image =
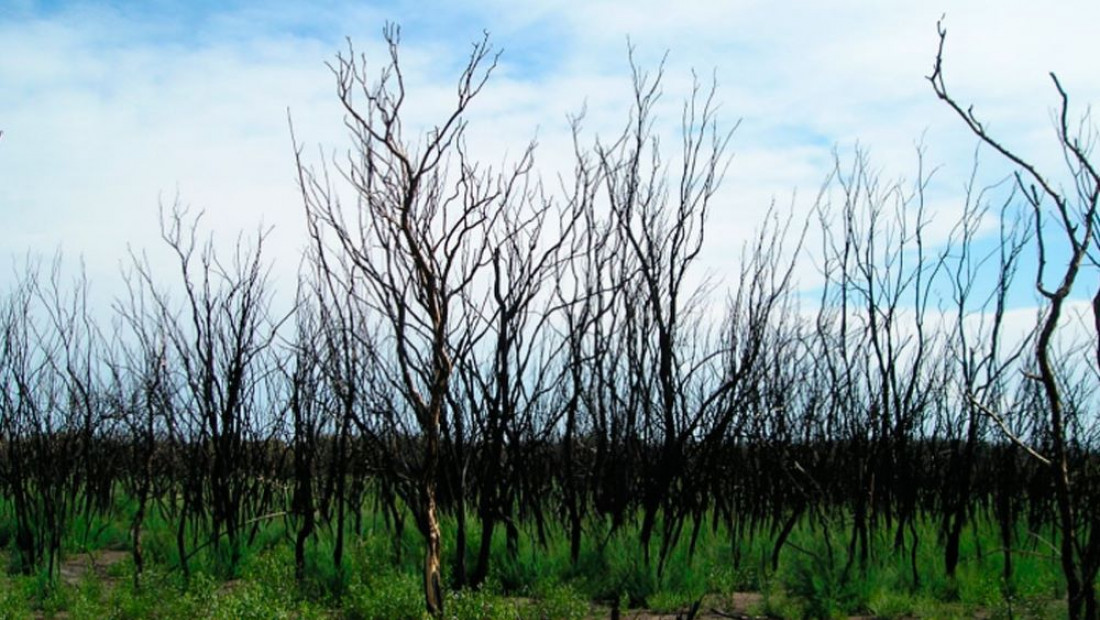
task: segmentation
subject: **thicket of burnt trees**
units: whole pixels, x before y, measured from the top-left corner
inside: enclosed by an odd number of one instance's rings
[[[580,215],[577,210],[556,205],[528,178],[532,154],[528,149],[520,165],[524,176],[502,201],[499,218],[490,234],[490,272],[486,284],[491,290],[479,321],[484,321],[479,342],[458,365],[461,385],[456,391],[453,441],[457,446],[467,442],[477,454],[470,497],[476,499],[476,513],[482,525],[475,565],[467,583],[478,588],[488,575],[492,538],[497,523],[505,524],[508,552],[514,557],[518,551],[519,517],[514,510],[521,508],[538,523],[544,523],[544,501],[537,485],[547,480],[531,481],[525,474],[538,457],[534,452],[554,437],[562,413],[556,405],[559,385],[567,368],[560,362],[564,342],[549,330],[560,311],[549,293],[561,263],[570,259],[568,245]],[[461,500],[466,485],[465,462],[458,458],[454,473],[461,479],[455,510],[461,522],[464,506]],[[456,583],[460,586],[467,584],[464,548],[461,539],[456,550]]]
[[[645,562],[649,564],[651,540],[660,513],[669,525],[677,521],[676,510],[685,501],[680,492],[687,467],[685,451],[705,413],[694,400],[700,379],[694,372],[707,370],[700,322],[701,293],[686,278],[702,247],[705,221],[710,200],[719,184],[727,162],[724,153],[730,134],[719,134],[714,126],[713,88],[698,102],[694,97],[685,105],[682,131],[683,145],[677,192],[672,194],[656,136],[652,136],[652,112],[660,94],[660,72],[651,79],[633,65],[634,100],[627,129],[609,144],[599,142],[592,148],[598,195],[609,211],[610,233],[619,238],[618,289],[625,299],[621,337],[625,337],[622,376],[634,435],[644,451],[657,451],[639,461],[642,520],[639,534]],[[662,567],[666,551],[660,554]]]
[[[964,108],[947,90],[943,70],[946,29],[939,25],[940,44],[930,81],[934,91],[962,120],[973,134],[1016,167],[1015,180],[1020,194],[1030,207],[1034,225],[1034,246],[1038,261],[1034,287],[1045,302],[1044,313],[1040,318],[1034,348],[1035,373],[1028,377],[1042,389],[1043,407],[1032,411],[1045,429],[1040,452],[1006,427],[1005,432],[1050,470],[1055,494],[1056,523],[1059,531],[1059,554],[1068,592],[1070,618],[1096,618],[1098,613],[1095,585],[1100,563],[1100,514],[1095,509],[1094,490],[1088,476],[1096,422],[1082,419],[1076,408],[1087,406],[1088,393],[1079,391],[1080,384],[1067,371],[1064,360],[1075,358],[1087,364],[1093,377],[1100,366],[1100,348],[1083,357],[1071,351],[1058,355],[1056,338],[1064,329],[1065,314],[1073,295],[1081,295],[1081,289],[1088,286],[1080,280],[1097,267],[1100,238],[1100,172],[1091,152],[1099,133],[1087,115],[1071,127],[1068,95],[1054,73],[1050,74],[1059,98],[1056,126],[1057,139],[1068,173],[1068,188],[994,136],[970,107]],[[1093,296],[1094,335],[1100,338],[1100,291]],[[1007,412],[984,407],[983,411],[997,421]]]
[[[101,363],[104,352],[103,337],[92,320],[88,306],[88,283],[82,276],[67,287],[62,280],[61,261],[57,256],[44,277],[39,264],[27,264],[27,270],[6,297],[0,315],[0,384],[4,385],[0,406],[0,452],[3,458],[0,487],[13,506],[15,552],[19,569],[28,573],[44,567],[51,579],[57,574],[62,541],[76,514],[103,511],[110,505],[113,460],[106,442],[111,439],[105,386],[110,383]]]
[[[989,492],[983,492],[978,480],[994,478],[990,469],[981,466],[994,456],[989,452],[990,423],[983,410],[1003,410],[1011,398],[1012,371],[1030,343],[1030,336],[1006,333],[1007,296],[1013,285],[1031,232],[1027,221],[1012,213],[1016,195],[1010,191],[995,216],[1000,224],[996,249],[978,256],[972,248],[991,209],[991,188],[976,189],[974,173],[966,189],[965,210],[953,232],[950,251],[945,262],[950,295],[944,314],[952,323],[944,326],[948,337],[947,382],[935,412],[934,435],[947,451],[939,506],[946,576],[953,580],[958,569],[962,531]],[[1012,557],[1016,519],[1011,504],[1019,494],[1004,488],[996,497],[994,515],[1001,531],[1004,584],[1012,583]],[[993,467],[1002,481],[1015,478],[1013,463],[1015,447],[1004,445],[1008,452],[1000,467]]]
[[[807,379],[803,327],[797,308],[789,294],[794,263],[804,237],[800,233],[793,248],[788,246],[790,220],[782,220],[773,212],[753,242],[742,250],[741,269],[719,330],[719,344],[711,354],[713,366],[706,370],[710,391],[699,402],[702,417],[697,442],[692,445],[689,473],[685,476],[696,499],[690,549],[694,549],[705,511],[713,504],[716,528],[720,514],[734,541],[769,524],[774,527],[783,520],[786,534],[802,515],[806,504],[801,498],[793,501],[785,490],[792,486],[784,473],[780,479],[773,474],[787,471],[786,464],[795,460],[790,450],[799,440],[797,427],[790,423],[805,390],[813,386]],[[734,545],[733,560],[740,563],[740,550]]]
[[[131,556],[134,562],[134,585],[140,586],[145,567],[144,536],[145,519],[153,502],[162,497],[174,482],[166,470],[168,454],[169,430],[176,417],[172,409],[174,403],[171,371],[168,366],[166,331],[162,322],[166,318],[155,306],[146,285],[131,271],[126,274],[127,297],[116,302],[115,313],[117,319],[116,344],[110,361],[114,399],[127,437],[126,464],[120,476],[121,488],[136,504],[130,523]]]
[[[306,579],[306,546],[317,528],[317,504],[315,488],[315,478],[318,472],[318,446],[324,426],[324,403],[320,365],[314,351],[320,332],[318,325],[318,308],[310,303],[305,283],[299,283],[295,315],[296,330],[292,348],[293,354],[282,362],[283,381],[288,384],[287,405],[291,425],[292,481],[290,512],[296,525],[294,544],[295,578],[301,583]]]
[[[305,545],[318,522],[334,536],[333,561],[338,569],[342,569],[348,518],[354,519],[354,530],[361,533],[364,502],[372,498],[371,506],[383,515],[386,527],[393,533],[395,561],[401,562],[406,509],[419,492],[416,424],[398,394],[400,376],[380,349],[381,320],[376,307],[365,295],[366,282],[357,275],[354,261],[339,248],[339,242],[324,235],[325,220],[310,216],[307,220],[310,242],[299,284],[297,308],[298,324],[294,342],[290,404],[293,426],[294,491],[291,511],[299,523],[296,544],[296,561],[304,567]],[[337,199],[326,168],[319,174],[305,166],[298,147],[296,159],[304,203],[321,205]]]
[[[306,546],[321,526],[333,537],[332,562],[338,570],[342,570],[349,524],[354,524],[354,531],[362,532],[361,518],[369,476],[387,481],[376,492],[379,503],[393,502],[393,495],[384,491],[401,472],[378,462],[384,447],[375,419],[381,406],[368,410],[368,404],[376,401],[374,368],[378,365],[374,355],[372,331],[363,324],[364,317],[353,288],[346,288],[338,274],[347,264],[330,264],[313,248],[307,252],[306,270],[300,277],[295,311],[296,327],[282,362],[287,429],[289,433],[289,513],[294,536],[296,578],[306,579]]]
[[[574,146],[577,156],[569,196],[570,207],[580,214],[577,233],[572,242],[572,259],[559,265],[555,280],[554,297],[564,309],[561,319],[565,353],[563,361],[568,372],[561,389],[563,420],[561,443],[561,464],[557,484],[560,489],[570,546],[570,557],[573,564],[578,563],[585,522],[591,509],[601,517],[612,516],[613,526],[621,522],[630,488],[615,474],[615,468],[627,466],[615,445],[621,434],[609,426],[606,406],[611,403],[616,384],[609,376],[618,352],[616,338],[622,309],[612,260],[617,256],[618,239],[610,231],[610,225],[596,214],[594,203],[598,186],[591,155],[582,151],[579,143],[580,121],[573,119]]]
[[[294,422],[293,449],[295,468],[294,513],[303,520],[296,544],[296,557],[300,567],[304,561],[304,544],[312,529],[313,511],[317,510],[332,527],[334,536],[333,560],[338,569],[343,563],[346,527],[349,511],[359,514],[361,507],[354,498],[361,498],[361,473],[370,463],[358,463],[351,457],[356,428],[366,437],[374,433],[373,417],[366,415],[365,408],[374,385],[375,355],[372,330],[367,326],[363,307],[357,296],[357,281],[348,275],[348,261],[327,256],[322,246],[313,246],[307,253],[308,269],[299,285],[298,320],[294,388],[291,395],[292,418]],[[320,242],[315,220],[309,220],[311,238]],[[302,191],[311,192],[310,186],[302,175]]]
[[[152,407],[159,407],[165,421],[179,500],[166,503],[176,520],[176,545],[182,572],[189,574],[189,558],[197,549],[210,546],[227,557],[229,570],[235,570],[247,538],[254,537],[257,520],[274,501],[271,441],[275,438],[271,397],[270,349],[278,324],[271,318],[267,268],[262,259],[263,234],[259,235],[252,249],[239,239],[230,258],[219,257],[211,240],[199,240],[198,219],[177,205],[162,220],[162,237],[174,255],[184,295],[179,303],[157,279],[147,261],[135,260],[130,314],[144,369],[138,378],[148,402],[132,410],[134,427],[144,427],[143,441],[149,441]],[[196,538],[203,533],[207,539],[200,544]],[[195,539],[189,543],[187,536],[189,529]]]
[[[975,512],[994,499],[1007,537],[1015,527],[1013,506],[1023,501],[1009,490],[1018,477],[1000,471],[1017,472],[1013,453],[990,443],[982,417],[974,417],[973,399],[1014,399],[1012,376],[1025,340],[1002,342],[1005,298],[1028,233],[1005,220],[1001,247],[991,255],[974,256],[974,238],[983,210],[968,205],[951,238],[928,241],[923,192],[929,178],[919,171],[913,186],[883,181],[873,172],[864,153],[857,151],[848,166],[840,161],[818,200],[823,245],[818,255],[822,282],[815,314],[784,313],[784,327],[769,339],[765,373],[757,384],[763,404],[749,416],[749,446],[724,457],[758,474],[726,496],[763,498],[742,517],[752,532],[758,523],[766,525],[774,540],[773,569],[795,525],[806,516],[822,530],[824,554],[811,553],[814,566],[844,581],[870,565],[875,540],[885,536],[909,562],[911,583],[920,584],[918,523],[930,518],[941,520],[946,567],[956,566],[962,527]],[[1009,560],[1013,541],[1006,537],[1005,556]]]
[[[894,526],[894,548],[900,552],[908,543],[914,582],[920,577],[916,574],[918,486],[910,476],[918,471],[920,443],[931,399],[941,392],[938,383],[943,377],[934,371],[941,344],[934,331],[929,305],[935,287],[931,284],[942,266],[942,257],[925,255],[924,230],[928,223],[922,195],[926,179],[921,171],[911,190],[898,183],[885,183],[871,171],[865,155],[857,152],[848,171],[838,163],[833,180],[838,200],[836,229],[828,225],[831,206],[822,205],[824,228],[822,307],[817,321],[818,357],[827,368],[826,385],[832,386],[826,396],[837,419],[835,439],[852,446],[851,478],[837,477],[833,484],[854,484],[852,488],[836,490],[851,501],[851,531],[843,573],[867,567],[873,528]]]
[[[648,128],[659,86],[635,71],[634,113],[623,135],[589,149],[579,146],[568,208],[559,213],[530,191],[528,160],[489,187],[461,150],[462,111],[483,84],[479,46],[463,79],[457,110],[417,151],[401,140],[399,115],[404,93],[392,37],[391,65],[379,84],[371,84],[353,58],[336,66],[352,130],[360,147],[347,170],[365,214],[363,222],[345,217],[326,183],[304,174],[303,186],[319,190],[306,198],[318,258],[342,256],[348,263],[335,271],[342,302],[319,305],[331,313],[320,359],[327,364],[363,363],[362,372],[328,370],[337,439],[326,488],[342,530],[348,420],[378,448],[380,485],[395,487],[414,513],[428,543],[424,582],[430,606],[438,604],[439,544],[434,509],[450,510],[458,521],[453,582],[475,585],[484,580],[492,531],[502,523],[513,553],[522,517],[545,518],[539,474],[547,470],[540,440],[561,441],[558,490],[575,561],[588,518],[607,519],[608,537],[639,513],[643,554],[660,533],[659,569],[690,515],[697,530],[709,505],[726,515],[730,528],[773,533],[775,563],[793,527],[808,513],[826,534],[826,568],[846,576],[867,566],[877,534],[892,536],[895,552],[907,554],[917,584],[917,521],[940,506],[948,573],[957,565],[959,538],[969,515],[992,496],[1005,538],[1006,575],[1011,574],[1011,534],[1019,504],[1012,481],[1025,479],[1035,529],[1046,523],[1044,484],[1009,445],[990,445],[985,409],[1014,402],[1027,407],[1039,394],[1005,379],[1017,366],[1016,350],[997,351],[1004,300],[1021,242],[1015,235],[996,265],[1002,280],[982,302],[970,297],[973,212],[965,215],[956,244],[929,251],[924,241],[923,170],[912,189],[876,178],[862,154],[834,177],[837,219],[826,218],[821,309],[812,324],[801,323],[787,294],[790,269],[777,259],[783,235],[763,235],[748,260],[724,329],[708,336],[684,278],[700,246],[707,201],[720,174],[724,141],[689,102],[685,120],[684,181],[671,193]],[[555,244],[542,236],[540,218],[560,213],[577,220],[576,234]],[[472,573],[467,568],[467,500],[475,506],[482,534]],[[933,300],[946,281],[953,292],[953,326],[937,322]],[[992,306],[991,323],[974,335],[963,319]],[[538,294],[550,276],[561,313],[544,305]],[[379,492],[397,524],[402,513],[389,490]],[[357,114],[351,86],[366,96],[366,111]],[[457,170],[444,166],[448,150],[459,161]],[[561,324],[561,341],[545,326]],[[554,249],[541,254],[540,238]],[[559,220],[555,234],[570,228]]]

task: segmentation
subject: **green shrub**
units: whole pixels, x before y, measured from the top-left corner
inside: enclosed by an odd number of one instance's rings
[[[421,620],[425,615],[423,592],[420,579],[409,575],[392,573],[371,579],[368,583],[352,583],[342,599],[345,617],[351,620]]]
[[[507,600],[492,592],[487,588],[479,590],[464,590],[454,593],[447,597],[444,609],[444,617],[448,620],[519,620],[520,612],[515,602]]]
[[[802,607],[799,602],[790,596],[784,588],[768,583],[762,591],[763,598],[759,614],[771,618],[798,618],[803,616]]]
[[[4,576],[0,576],[0,618],[15,620],[19,620],[32,617],[30,610],[20,588],[16,587],[16,583],[4,583]]]
[[[539,596],[527,610],[524,616],[530,620],[582,620],[588,616],[590,609],[590,605],[579,592],[569,585],[553,585],[542,589]]]
[[[291,617],[288,611],[277,597],[273,597],[271,590],[256,582],[233,582],[233,585],[216,597],[209,617],[218,620],[259,620]]]
[[[97,601],[84,597],[78,605],[80,613],[87,613],[88,618],[111,618],[117,620],[134,620],[153,618],[191,620],[211,616],[215,603],[219,584],[207,576],[200,574],[194,576],[189,584],[185,584],[179,576],[165,574],[155,567],[147,570],[143,577],[141,588],[133,588],[132,574],[124,575],[108,592],[105,588],[102,599]]]
[[[894,591],[878,591],[871,595],[868,605],[868,609],[876,618],[887,619],[893,619],[913,616],[917,610],[917,606],[913,596],[908,594]]]
[[[678,613],[691,608],[692,606],[700,597],[693,597],[682,592],[674,591],[662,590],[650,595],[648,602],[648,606],[654,611],[664,614],[669,614]]]

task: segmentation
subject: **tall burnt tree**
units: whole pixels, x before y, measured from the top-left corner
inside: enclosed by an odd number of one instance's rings
[[[399,29],[389,25],[384,32],[390,59],[375,81],[369,74],[365,56],[339,55],[332,67],[355,153],[343,173],[355,192],[357,213],[349,217],[335,195],[309,171],[302,178],[320,191],[306,194],[305,210],[313,228],[330,241],[316,245],[345,253],[353,267],[350,277],[362,280],[364,301],[384,324],[380,338],[387,348],[380,354],[393,365],[389,380],[415,420],[422,451],[417,473],[416,497],[408,498],[425,542],[424,583],[427,608],[433,614],[443,613],[438,492],[443,427],[451,422],[450,392],[457,362],[467,356],[477,340],[476,317],[481,309],[475,284],[493,260],[487,234],[527,170],[521,165],[509,173],[486,172],[468,158],[464,141],[467,108],[482,89],[496,64],[486,38],[475,44],[457,82],[457,98],[449,114],[416,141],[410,141],[404,130],[406,87],[398,59]]]
[[[1056,338],[1064,329],[1069,303],[1087,287],[1086,275],[1100,264],[1100,165],[1093,156],[1092,148],[1100,134],[1087,116],[1071,125],[1069,95],[1053,72],[1051,78],[1059,98],[1056,120],[1056,139],[1066,166],[1069,188],[995,136],[974,112],[973,106],[964,107],[948,92],[943,71],[946,29],[939,24],[939,47],[929,80],[936,95],[962,120],[970,132],[1016,167],[1015,181],[1033,220],[1036,257],[1035,289],[1045,302],[1033,349],[1036,372],[1029,376],[1040,388],[1045,406],[1037,413],[1047,431],[1042,454],[1001,424],[1006,433],[1049,469],[1053,482],[1060,563],[1066,581],[1070,619],[1096,619],[1099,613],[1095,584],[1100,567],[1100,514],[1093,508],[1080,456],[1090,448],[1085,431],[1075,420],[1075,410],[1082,405],[1059,367]],[[1095,318],[1096,337],[1100,339],[1100,290],[1090,290]],[[987,408],[983,411],[996,420],[1001,420],[1005,413]],[[1085,361],[1100,367],[1100,344],[1093,359]]]

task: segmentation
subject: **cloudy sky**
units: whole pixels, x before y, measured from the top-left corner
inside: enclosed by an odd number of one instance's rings
[[[502,53],[499,68],[470,115],[474,156],[495,164],[538,137],[537,167],[549,178],[569,166],[568,116],[587,106],[586,131],[608,136],[624,124],[629,107],[628,39],[641,66],[655,68],[666,53],[663,130],[677,126],[676,104],[689,94],[692,72],[717,78],[721,125],[740,123],[730,147],[735,157],[710,223],[705,268],[720,277],[735,267],[739,242],[751,235],[771,201],[807,213],[837,151],[846,158],[859,143],[886,180],[916,176],[915,144],[924,140],[927,167],[938,167],[931,200],[944,223],[959,205],[976,142],[947,108],[937,101],[927,81],[937,44],[936,21],[946,13],[948,85],[1006,142],[1056,170],[1059,160],[1052,137],[1052,113],[1056,98],[1047,72],[1056,71],[1079,110],[1100,98],[1099,39],[1100,3],[1091,0],[1056,2],[779,2],[724,0],[593,0],[353,1],[349,2],[211,1],[76,2],[0,0],[0,287],[5,288],[29,254],[49,256],[60,248],[70,260],[82,256],[95,287],[115,288],[129,248],[162,251],[157,240],[157,205],[178,200],[206,212],[205,224],[222,238],[272,225],[271,249],[277,272],[292,278],[302,240],[302,210],[296,194],[288,109],[299,138],[313,155],[344,152],[348,145],[327,62],[350,41],[380,68],[381,31],[387,20],[399,24],[413,121],[427,124],[446,111],[455,78],[483,31]],[[981,173],[991,182],[1006,172],[987,152]]]

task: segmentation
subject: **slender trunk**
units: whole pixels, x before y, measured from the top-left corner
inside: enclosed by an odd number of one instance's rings
[[[643,508],[644,509],[643,520],[640,529],[640,541],[643,551],[644,562],[647,567],[650,565],[650,543],[656,519],[657,505],[654,499],[654,494],[651,489],[645,500]]]
[[[137,506],[131,525],[132,551],[132,558],[134,562],[134,571],[133,582],[135,590],[139,588],[144,568],[144,557],[142,541],[142,532],[149,492],[147,481],[143,481],[138,491]]]
[[[334,564],[337,570],[342,570],[342,559],[344,551],[346,520],[346,506],[343,497],[343,484],[341,481],[338,486],[340,490],[336,499],[337,516],[336,533],[336,537],[333,554]]]
[[[949,581],[954,582],[960,557],[960,551],[961,535],[965,519],[965,510],[963,502],[956,498],[956,504],[952,509],[951,514],[948,518],[949,522],[945,539],[944,561],[945,565],[945,574]]]
[[[576,567],[579,558],[582,536],[582,521],[580,511],[576,508],[575,501],[570,506],[570,560],[572,565]]]
[[[190,573],[187,553],[186,552],[186,524],[188,509],[188,501],[185,497],[184,505],[181,509],[178,521],[176,535],[176,544],[180,562],[180,567],[186,581],[189,581]]]
[[[703,523],[706,517],[703,508],[698,508],[693,516],[694,520],[688,551],[688,559],[689,565],[693,560],[696,552],[697,544]]]
[[[783,526],[775,542],[772,553],[772,572],[777,571],[779,565],[780,553],[792,531],[800,518],[806,505],[802,504],[793,510],[790,516]]]
[[[686,512],[681,510],[672,515],[668,515],[666,512],[661,545],[658,557],[657,575],[659,579],[663,577],[667,559],[681,535]]]
[[[443,604],[441,570],[441,533],[437,513],[435,480],[426,482],[425,494],[426,498],[425,515],[425,540],[426,544],[424,568],[424,584],[426,601],[428,613],[434,616],[441,616],[443,612]]]
[[[960,556],[961,535],[967,520],[968,503],[970,496],[970,478],[972,474],[973,452],[976,439],[974,413],[971,413],[970,429],[959,467],[953,468],[953,475],[948,482],[954,487],[948,491],[951,498],[951,504],[947,517],[944,557],[945,573],[950,582],[955,580]]]
[[[460,482],[458,492],[455,497],[456,529],[455,538],[454,587],[461,589],[467,584],[466,565],[466,554],[467,538],[466,529],[467,525],[465,500],[463,496],[465,492],[464,484]]]
[[[1038,339],[1036,351],[1040,377],[1050,412],[1051,431],[1053,452],[1050,465],[1054,470],[1054,482],[1056,501],[1056,511],[1061,531],[1060,557],[1067,588],[1069,614],[1070,620],[1079,620],[1086,600],[1094,590],[1094,583],[1082,583],[1077,554],[1077,520],[1073,510],[1063,409],[1060,391],[1049,356],[1050,344],[1059,320],[1064,299],[1070,287],[1065,284],[1059,292],[1063,294],[1052,299],[1051,307]],[[1073,280],[1068,276],[1066,280],[1071,285]]]
[[[454,576],[454,586],[460,590],[468,585],[475,587],[481,584],[476,579],[468,582],[467,571],[467,510],[466,499],[468,491],[466,472],[467,459],[465,426],[463,416],[460,414],[453,417],[453,437],[448,437],[450,462],[447,467],[449,472],[445,479],[451,491],[450,495],[453,499],[456,519],[455,552],[453,568]],[[482,481],[482,484],[492,485],[494,480],[490,477],[487,481]]]
[[[295,575],[298,582],[302,583],[305,578],[305,546],[314,529],[314,512],[312,490],[312,446],[309,439],[303,436],[309,431],[300,427],[299,443],[295,446],[296,453],[297,477],[294,504],[295,511],[302,520],[295,542]]]
[[[401,565],[403,556],[404,520],[404,514],[397,505],[397,499],[390,484],[383,479],[379,492],[383,508],[383,513],[388,527],[392,530],[394,565]]]
[[[477,561],[474,572],[470,579],[470,585],[475,588],[480,586],[484,581],[487,576],[490,557],[492,539],[495,528],[496,521],[493,515],[488,513],[483,513],[481,518],[482,528]]]
[[[511,516],[507,515],[504,519],[505,530],[506,534],[506,549],[509,557],[514,560],[518,558],[519,540],[519,530]]]
[[[570,562],[575,567],[579,559],[581,536],[581,517],[578,502],[578,493],[575,469],[575,434],[577,409],[579,397],[575,394],[567,406],[565,432],[563,442],[563,464],[564,468],[563,477],[563,484],[569,525],[570,547]],[[580,386],[579,369],[579,364],[574,363],[573,376],[573,386]]]
[[[312,533],[314,527],[312,513],[305,515],[305,519],[296,537],[295,546],[295,574],[296,580],[300,583],[304,582],[305,578],[305,548],[308,538]]]
[[[350,396],[344,406],[344,416],[339,427],[339,435],[337,439],[337,450],[333,473],[335,477],[335,501],[337,524],[333,555],[334,564],[337,570],[342,570],[342,561],[344,550],[346,519],[346,499],[347,491],[346,487],[348,452],[348,436],[353,403]]]
[[[640,540],[643,550],[645,565],[650,566],[650,544],[655,527],[657,514],[660,509],[662,501],[667,500],[670,487],[673,480],[679,475],[682,468],[681,450],[678,445],[674,445],[671,440],[667,440],[663,448],[660,460],[647,488],[643,504],[644,513],[640,531]]]
[[[425,417],[421,420],[425,438],[425,460],[421,482],[423,505],[421,529],[425,542],[425,552],[423,581],[427,611],[431,616],[442,617],[444,605],[442,590],[441,567],[441,532],[438,517],[437,494],[439,461],[440,457],[440,436],[442,413],[442,395],[446,390],[446,380],[439,380],[437,384],[436,397]]]
[[[28,575],[32,573],[39,560],[38,547],[32,525],[33,521],[30,505],[24,487],[24,483],[22,477],[14,477],[16,482],[13,486],[13,498],[17,522],[16,545],[19,551],[20,561],[20,569],[23,574]],[[17,464],[22,455],[12,456],[12,462]],[[16,476],[20,475],[16,469]]]

